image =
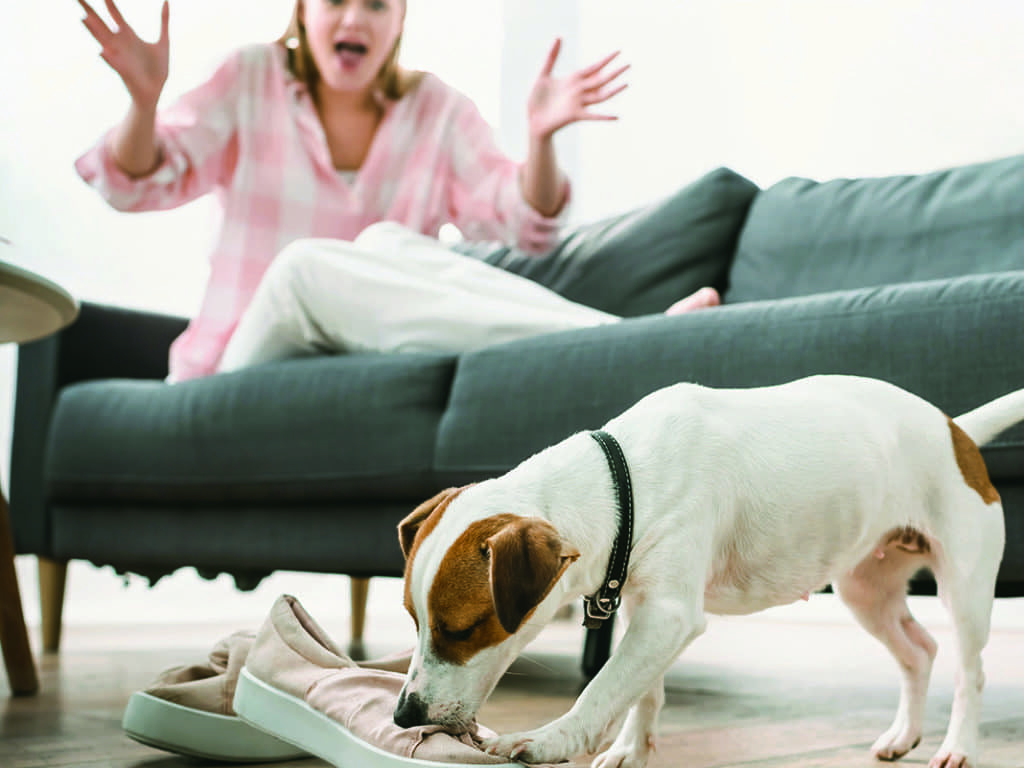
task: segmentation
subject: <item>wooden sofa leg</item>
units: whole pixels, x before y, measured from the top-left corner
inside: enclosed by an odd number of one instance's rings
[[[38,679],[29,641],[22,605],[14,561],[14,547],[9,525],[8,505],[4,494],[0,490],[0,646],[11,692],[17,695],[29,695],[38,691]]]
[[[38,557],[38,573],[41,616],[42,643],[44,652],[58,652],[60,644],[63,606],[67,571],[67,562],[57,561]]]
[[[351,618],[351,643],[357,647],[362,647],[370,579],[351,577],[350,582]]]

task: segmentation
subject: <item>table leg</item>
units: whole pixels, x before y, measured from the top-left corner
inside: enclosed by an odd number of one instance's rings
[[[33,694],[39,689],[34,659],[31,652],[14,565],[14,548],[10,526],[7,500],[0,489],[0,641],[9,682],[13,693],[19,695]]]

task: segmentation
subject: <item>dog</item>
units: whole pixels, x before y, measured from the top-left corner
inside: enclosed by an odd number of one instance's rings
[[[623,447],[635,501],[635,525],[622,601],[629,624],[616,649],[565,715],[535,730],[498,736],[483,743],[488,752],[528,762],[557,762],[607,746],[593,761],[594,768],[640,768],[647,763],[664,697],[663,673],[706,626],[706,614],[746,614],[799,600],[831,584],[862,626],[889,648],[901,669],[901,696],[895,721],[871,748],[878,759],[895,760],[913,749],[921,739],[926,691],[937,646],[906,607],[907,580],[923,567],[932,570],[957,634],[958,682],[947,734],[930,768],[963,768],[976,759],[983,673],[980,653],[987,642],[995,583],[1005,539],[1002,505],[977,447],[1024,418],[1024,389],[952,419],[926,401],[894,385],[864,377],[825,375],[762,388],[715,389],[682,382],[653,392],[602,427]],[[621,517],[609,461],[589,433],[580,432],[536,454],[499,478],[445,491],[419,506],[400,523],[398,533],[405,559],[404,602],[417,627],[417,646],[393,717],[400,726],[433,723],[464,731],[509,665],[563,605],[602,587]]]

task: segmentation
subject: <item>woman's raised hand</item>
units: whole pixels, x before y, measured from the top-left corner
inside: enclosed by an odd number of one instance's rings
[[[608,101],[627,87],[626,83],[615,84],[616,80],[628,69],[629,64],[610,71],[607,66],[618,56],[618,52],[612,53],[594,64],[560,79],[553,77],[553,69],[561,48],[561,40],[556,40],[550,50],[544,66],[529,95],[527,105],[530,135],[536,138],[547,138],[565,126],[578,121],[591,120],[616,120],[616,116],[592,112],[590,107]]]
[[[116,30],[111,30],[102,19],[85,0],[78,0],[86,15],[82,23],[102,47],[101,57],[120,76],[136,106],[144,110],[155,110],[168,75],[169,50],[168,37],[169,6],[168,0],[164,0],[161,15],[161,30],[159,39],[151,44],[139,38],[123,17],[112,0],[103,0],[116,26]]]

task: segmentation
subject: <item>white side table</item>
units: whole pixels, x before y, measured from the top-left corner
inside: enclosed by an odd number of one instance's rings
[[[0,343],[23,343],[40,339],[57,331],[69,324],[78,316],[78,305],[74,298],[59,286],[34,273],[0,261]],[[29,695],[38,691],[38,680],[28,638],[14,563],[14,549],[6,497],[0,488],[0,641],[11,691],[18,695]]]

